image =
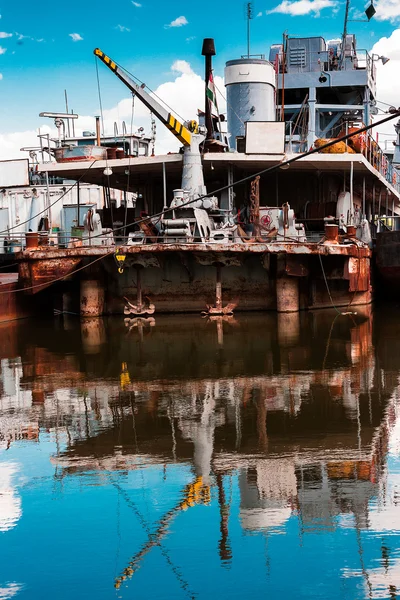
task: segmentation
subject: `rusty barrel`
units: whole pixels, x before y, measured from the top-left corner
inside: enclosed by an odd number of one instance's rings
[[[347,236],[350,237],[355,237],[356,235],[356,227],[352,225],[348,225],[347,228]]]
[[[37,232],[27,232],[26,234],[25,232],[26,244],[26,248],[29,249],[33,249],[38,247],[39,243],[39,233]]]
[[[116,159],[116,152],[117,152],[116,148],[107,148],[107,159],[113,160],[111,159]]]
[[[326,224],[325,227],[325,237],[327,242],[330,243],[334,243],[332,244],[338,243],[338,234],[339,230],[338,225],[332,224]]]

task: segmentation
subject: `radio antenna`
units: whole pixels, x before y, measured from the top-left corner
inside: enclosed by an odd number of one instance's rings
[[[251,2],[247,2],[245,6],[246,10],[247,28],[247,55],[249,59],[250,57],[250,22],[253,18],[254,15],[253,10],[253,3]]]

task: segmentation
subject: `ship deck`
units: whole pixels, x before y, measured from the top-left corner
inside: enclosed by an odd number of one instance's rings
[[[169,154],[150,157],[129,158],[110,160],[101,160],[91,163],[87,161],[68,163],[47,163],[39,165],[39,172],[47,172],[51,175],[98,185],[104,185],[104,170],[107,166],[112,169],[112,174],[107,178],[107,182],[111,187],[125,191],[129,189],[134,190],[137,185],[147,178],[157,175],[161,176],[164,163],[167,176],[176,176],[182,171],[182,154]],[[303,157],[297,161],[290,164],[290,172],[313,172],[320,171],[330,173],[349,172],[352,164],[354,172],[359,175],[372,176],[376,182],[386,187],[390,193],[394,195],[397,200],[397,208],[400,212],[400,184],[392,185],[386,179],[362,154],[316,154]],[[299,155],[253,155],[238,153],[204,154],[203,165],[206,177],[212,172],[214,177],[226,173],[228,164],[250,173],[276,166],[285,159],[289,159]]]

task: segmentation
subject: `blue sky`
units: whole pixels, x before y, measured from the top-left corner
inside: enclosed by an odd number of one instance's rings
[[[198,75],[203,73],[201,47],[202,37],[215,37],[217,52],[214,71],[222,76],[225,61],[237,57],[246,52],[246,28],[244,2],[240,0],[204,0],[200,3],[177,0],[167,3],[160,0],[116,0],[112,3],[100,0],[90,3],[73,0],[66,2],[40,0],[35,3],[22,0],[0,4],[0,74],[0,135],[34,129],[44,123],[38,116],[39,111],[64,110],[64,87],[68,90],[70,106],[81,115],[93,115],[99,111],[93,50],[97,45],[153,88],[176,77],[170,70],[175,60],[187,60]],[[281,40],[283,30],[294,36],[322,35],[326,39],[339,36],[343,27],[344,1],[338,0],[254,0],[254,18],[251,24],[252,36],[251,52],[268,54],[270,44]],[[400,0],[376,0],[377,17],[369,23],[350,22],[350,29],[357,34],[359,48],[369,48],[383,36],[389,37],[400,25]],[[105,108],[113,108],[126,94],[118,81],[102,73],[102,101]],[[364,0],[352,0],[352,10],[357,13],[364,10]]]

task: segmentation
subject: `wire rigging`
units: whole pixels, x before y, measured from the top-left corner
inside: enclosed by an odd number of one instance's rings
[[[117,66],[123,71],[129,75],[135,80],[142,86],[145,86],[153,96],[159,100],[170,112],[175,114],[183,121],[187,120],[174,109],[168,105],[168,103],[159,96],[146,84],[128,70],[124,67],[119,64],[118,62],[114,61]],[[97,60],[96,63],[97,65]]]
[[[400,116],[400,109],[397,109],[393,114],[375,124],[372,124],[341,137],[339,140],[332,140],[321,147],[312,149],[305,153],[294,157],[262,170],[255,174],[252,174],[230,184],[228,184],[212,192],[190,200],[183,204],[181,207],[187,206],[194,202],[205,198],[231,188],[236,185],[241,184],[263,174],[274,171],[283,165],[289,165],[306,156],[312,155],[322,150],[331,146],[339,141],[344,141],[349,139],[355,135],[365,132],[378,125],[382,124]],[[73,274],[83,270],[96,262],[104,259],[114,253],[114,250],[98,258],[90,263],[52,281],[45,284],[47,286],[58,281],[60,281]],[[138,224],[147,221],[151,218],[160,217],[166,213],[175,210],[172,208],[166,208],[150,217],[146,217],[132,222],[129,226]],[[0,295],[14,293],[21,291],[26,291],[44,286],[44,284],[39,284],[27,288],[23,288],[16,290],[6,291],[0,292]],[[104,234],[102,234],[81,239],[93,239],[96,237],[100,237]],[[120,227],[113,229],[113,232],[123,229],[124,225]],[[333,300],[331,299],[333,307],[334,305]],[[85,173],[91,168],[92,164]]]
[[[322,146],[310,150],[304,153],[297,155],[266,168],[212,191],[205,194],[189,200],[182,204],[179,208],[183,208],[193,203],[215,195],[251,180],[258,176],[273,172],[283,166],[287,166],[304,158],[320,152],[325,149],[330,147],[341,141],[345,141],[361,133],[368,131],[374,127],[380,125],[400,116],[400,108],[392,114],[378,122],[359,129],[355,132],[351,132],[339,138],[331,140]],[[169,207],[151,215],[129,223],[127,227],[133,226],[159,217],[161,218],[164,214],[172,212],[174,208]],[[92,239],[102,236],[102,233],[95,236],[83,238],[81,240]],[[119,231],[123,229],[125,225],[113,229],[113,232]]]
[[[98,62],[95,57],[96,72],[97,86],[99,103],[101,123],[102,129],[102,136],[104,140],[105,134],[104,119],[102,99],[101,92],[100,79],[98,66]],[[106,150],[106,158],[105,156],[106,167],[105,171],[107,179],[107,183],[106,196],[108,199],[108,204],[110,209],[111,219],[111,223],[112,229],[114,229],[113,206],[112,206],[110,190],[110,169],[108,165],[108,155]],[[101,145],[101,139],[100,142]]]

